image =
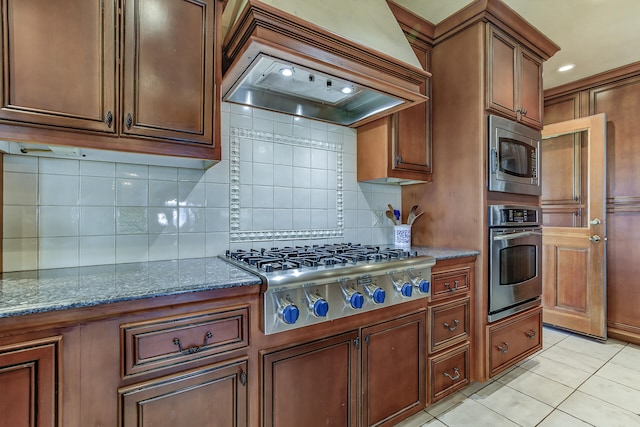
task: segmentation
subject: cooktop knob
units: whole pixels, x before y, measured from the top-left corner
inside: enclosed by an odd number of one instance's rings
[[[412,295],[412,291],[413,287],[408,283],[407,282],[403,283],[400,290],[401,294],[405,297],[411,297]]]
[[[313,314],[318,317],[324,317],[328,314],[329,305],[326,300],[322,298],[318,298],[313,304]]]
[[[424,293],[428,293],[430,288],[430,283],[429,281],[424,279],[420,279],[417,284],[416,286],[419,290],[420,292]]]
[[[385,290],[379,287],[369,286],[365,286],[365,289],[368,295],[373,299],[374,303],[379,304],[385,303],[384,302],[386,297],[386,293]]]
[[[294,324],[298,320],[299,316],[299,309],[294,303],[290,303],[282,308],[281,313],[281,317],[285,324]]]
[[[354,292],[351,296],[349,301],[352,308],[356,309],[360,309],[363,307],[364,301],[364,296],[359,292]]]

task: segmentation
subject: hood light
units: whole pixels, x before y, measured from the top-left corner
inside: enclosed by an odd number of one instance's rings
[[[560,67],[559,67],[557,71],[560,72],[566,72],[573,69],[576,66],[573,64],[566,64],[568,65],[564,65]]]
[[[286,68],[286,67],[279,70],[281,75],[288,77],[292,76],[294,72],[292,68]]]
[[[351,87],[346,86],[341,89],[341,92],[345,94],[349,94],[353,92],[353,88]]]

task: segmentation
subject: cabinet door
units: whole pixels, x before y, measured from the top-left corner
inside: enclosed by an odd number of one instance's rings
[[[519,53],[520,70],[519,89],[520,108],[521,112],[520,119],[524,123],[540,129],[543,127],[542,119],[543,110],[542,112],[543,103],[542,98],[543,94],[542,81],[542,61],[521,47]]]
[[[431,172],[431,103],[430,99],[425,102],[399,112],[394,115],[395,124],[392,146],[391,167],[398,174],[404,171],[426,174],[421,179],[428,180]],[[425,46],[412,44],[413,50],[425,70],[430,71],[430,49]],[[425,81],[421,86],[420,91],[423,95],[430,96],[430,88],[429,81]],[[400,174],[398,177],[403,178]]]
[[[517,44],[510,38],[490,25],[488,30],[487,87],[487,108],[499,112],[516,119],[516,112],[519,108],[518,106],[517,75],[518,69],[517,62],[518,58],[517,54],[518,48]]]
[[[357,400],[357,351],[355,341],[359,334],[354,331],[314,342],[267,353],[263,355],[263,389],[262,393],[263,427],[298,426],[357,426],[356,404]]]
[[[122,33],[123,41],[123,70],[122,83],[123,89],[122,134],[157,138],[180,142],[194,142],[211,144],[213,137],[214,80],[215,0],[130,0],[125,2]]]
[[[363,344],[362,351],[362,426],[394,425],[399,418],[419,411],[426,406],[426,376],[425,359],[426,355],[425,338],[425,311],[362,329]]]
[[[116,102],[116,12],[114,0],[60,0],[55,2],[38,0],[2,0],[2,41],[3,57],[0,118],[24,125],[43,125],[115,133],[114,119]]]
[[[226,364],[212,365],[171,376],[163,377],[119,390],[121,401],[122,427],[194,427],[236,427],[247,426],[247,391],[246,382],[247,360],[240,360]]]
[[[58,365],[61,337],[57,337],[49,339],[25,343],[0,348],[0,391],[0,427],[53,427],[58,425],[58,377],[59,373]]]

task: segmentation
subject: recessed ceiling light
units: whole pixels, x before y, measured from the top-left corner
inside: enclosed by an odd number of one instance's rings
[[[349,94],[353,92],[353,89],[350,87],[346,86],[341,88],[341,92],[345,94]]]
[[[291,68],[285,68],[287,67],[280,69],[280,72],[283,76],[288,77],[293,75],[293,69]]]
[[[568,65],[564,65],[560,67],[559,67],[557,71],[560,72],[565,72],[570,70],[574,68],[575,66],[575,64],[566,64]]]

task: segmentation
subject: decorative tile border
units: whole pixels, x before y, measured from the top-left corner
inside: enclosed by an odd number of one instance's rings
[[[343,236],[344,225],[343,162],[343,147],[341,142],[332,142],[271,133],[247,129],[230,127],[230,242],[242,242],[280,240],[305,240],[339,238]],[[240,138],[245,138],[278,144],[284,144],[302,146],[336,152],[336,228],[324,229],[290,230],[241,230],[240,217]]]

